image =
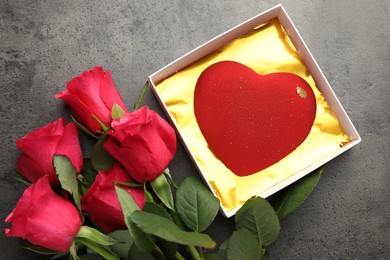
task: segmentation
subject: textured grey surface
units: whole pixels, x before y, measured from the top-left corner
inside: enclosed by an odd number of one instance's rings
[[[30,131],[62,116],[69,118],[67,107],[52,96],[63,89],[68,80],[95,65],[101,65],[112,72],[116,85],[128,106],[132,107],[148,75],[206,41],[245,20],[279,3],[275,1],[243,0],[213,1],[188,0],[182,1],[124,1],[82,1],[0,0],[0,134],[1,138],[0,179],[1,230],[5,225],[3,220],[14,207],[25,187],[12,178],[17,174],[14,164],[19,153],[13,142]],[[389,113],[390,89],[390,0],[370,1],[291,1],[281,1],[292,19],[363,139],[361,144],[330,162],[318,186],[301,208],[283,221],[279,240],[269,248],[270,259],[388,259],[390,254],[390,179],[389,175],[390,117]],[[0,250],[2,259],[39,259],[38,255],[19,248],[26,243],[16,238],[7,238],[1,231]],[[171,166],[171,170],[179,182],[185,176],[198,174],[183,149],[180,145],[177,154]],[[219,216],[210,231],[217,241],[223,240],[232,230],[232,221]],[[160,108],[150,91],[144,102],[161,113]]]

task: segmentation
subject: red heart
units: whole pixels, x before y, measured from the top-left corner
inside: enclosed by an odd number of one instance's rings
[[[197,122],[203,135],[207,142],[210,149],[218,159],[222,161],[233,173],[239,176],[247,176],[262,170],[278,162],[297,148],[306,138],[310,131],[314,121],[316,112],[316,102],[314,94],[309,84],[303,79],[295,74],[282,72],[263,75],[258,74],[254,71],[241,63],[230,61],[221,61],[210,66],[202,72],[196,84],[194,96],[194,111]]]

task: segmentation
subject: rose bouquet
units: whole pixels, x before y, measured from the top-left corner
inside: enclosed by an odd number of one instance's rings
[[[25,192],[5,221],[11,223],[11,227],[5,229],[6,235],[26,239],[33,245],[26,248],[39,253],[53,255],[53,259],[68,255],[74,259],[141,259],[182,259],[186,257],[195,259],[260,259],[266,257],[266,247],[278,238],[280,227],[279,220],[297,208],[312,190],[318,181],[322,170],[309,175],[267,200],[257,197],[250,198],[237,213],[235,217],[236,229],[226,241],[219,246],[205,231],[212,223],[219,209],[219,201],[197,178],[189,177],[179,184],[175,183],[168,168],[176,152],[176,137],[174,129],[164,119],[146,106],[139,107],[147,86],[143,90],[133,112],[127,109],[115,86],[110,71],[104,72],[101,66],[84,72],[67,83],[67,89],[54,96],[65,101],[71,108],[73,122],[67,123],[61,118],[31,132],[15,142],[21,152],[15,167],[24,178],[16,178],[27,185]],[[78,129],[96,139],[90,155],[83,155],[80,146]]]

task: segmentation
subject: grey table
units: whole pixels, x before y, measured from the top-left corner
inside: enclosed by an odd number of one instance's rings
[[[208,40],[243,21],[275,5],[278,1],[257,1],[253,0],[231,1],[123,1],[74,1],[0,0],[0,129],[1,143],[0,172],[1,228],[5,227],[3,220],[14,207],[24,188],[12,177],[16,175],[15,164],[18,153],[14,141],[33,129],[44,125],[62,116],[69,118],[69,109],[60,101],[52,97],[65,87],[66,82],[83,71],[99,64],[110,70],[126,104],[131,107],[137,99],[139,91],[148,76],[163,66]],[[283,221],[279,240],[269,248],[270,259],[388,259],[390,254],[390,179],[389,175],[390,117],[389,113],[390,89],[390,1],[330,1],[281,1],[313,54],[363,139],[362,143],[329,163],[318,186],[301,208]],[[16,238],[7,238],[1,231],[0,242],[1,259],[39,259],[38,255],[19,248],[26,243]],[[170,168],[177,182],[190,175],[197,175],[196,170],[180,144],[177,154]],[[232,220],[217,216],[217,222],[208,230],[219,243],[232,232]],[[163,114],[153,94],[148,91],[144,103]]]

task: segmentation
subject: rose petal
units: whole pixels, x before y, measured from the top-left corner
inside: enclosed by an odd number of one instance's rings
[[[100,171],[93,184],[89,189],[87,193],[82,197],[81,201],[82,209],[87,212],[91,220],[106,232],[110,233],[116,230],[122,229],[126,229],[126,227],[121,207],[115,191],[115,181],[120,182],[130,182],[131,178],[130,177],[120,164],[117,164],[106,172]],[[143,189],[131,188],[125,188],[132,196],[134,193],[134,199],[141,209],[145,203],[145,198]],[[110,211],[110,215],[106,213]]]
[[[101,81],[104,75],[103,67],[99,66],[95,66],[92,70],[87,70],[83,72],[80,76],[74,78],[68,82],[67,87],[70,93],[77,96],[90,110],[90,111],[94,111],[95,115],[103,122],[109,120],[108,116],[110,115],[111,111],[107,108],[102,100],[100,95],[100,91]]]
[[[110,137],[103,146],[113,157],[123,165],[131,176],[139,182],[150,181],[159,176],[172,160],[176,151],[176,136],[172,127],[155,112],[150,110],[146,105],[140,109],[131,113],[127,113],[122,117],[112,122],[112,129],[108,133]]]
[[[53,166],[52,165],[52,159],[56,148],[59,141],[60,141],[61,137],[64,132],[64,125],[65,119],[61,118],[54,122],[46,125],[31,132],[24,137],[16,141],[17,148],[27,157],[31,160],[35,162],[35,165],[32,165],[32,171],[29,173],[27,173],[28,169],[27,170],[28,165],[21,166],[21,162],[17,162],[17,164],[25,176],[32,180],[32,179],[36,180],[43,175],[49,175],[52,183],[57,183]],[[33,171],[41,170],[42,172],[36,175],[36,177],[32,177]],[[26,158],[22,158],[23,161]],[[35,166],[39,164],[39,167]]]
[[[68,201],[53,193],[40,199],[40,201],[36,201],[37,205],[39,203],[40,207],[32,207],[29,213],[26,225],[28,227],[26,230],[26,237],[32,244],[43,245],[47,248],[62,252],[68,251],[81,225],[81,222],[79,214],[76,208]]]
[[[107,70],[103,76],[101,80],[100,93],[100,98],[101,96],[103,102],[105,103],[106,107],[112,110],[112,108],[114,104],[118,104],[122,109],[125,112],[127,112],[127,109],[120,95],[115,86],[113,81],[112,76],[109,70]]]
[[[31,182],[33,183],[35,182],[43,176],[48,175],[50,180],[51,185],[58,185],[59,181],[56,176],[54,172],[50,171],[46,171],[38,164],[33,160],[27,156],[23,154],[22,155],[18,157],[18,159],[16,163],[16,168],[18,172],[19,172]]]
[[[89,107],[80,100],[78,96],[74,95],[67,91],[63,91],[55,96],[56,98],[60,98],[66,102],[72,109],[72,111],[76,118],[78,120],[94,134],[98,134],[101,129],[101,128],[98,122],[93,118],[92,114],[94,114]],[[110,121],[98,118],[104,123],[108,125]]]
[[[81,217],[78,211],[72,203],[58,195],[54,193],[49,183],[48,176],[44,176],[25,190],[21,198],[18,202],[13,212],[7,217],[6,222],[12,222],[12,227],[6,230],[6,235],[21,237],[28,240],[32,243],[47,248],[63,252],[67,252],[81,226]]]
[[[54,136],[61,135],[63,131],[63,126],[65,122],[65,118],[59,118],[59,119],[53,122],[49,123],[42,127],[36,129],[27,134],[26,136],[16,141],[16,145],[24,145],[22,144],[28,140],[34,140],[42,136]],[[21,151],[22,149],[18,147]]]
[[[78,130],[76,125],[72,122],[72,123],[67,124],[64,129],[64,132],[57,146],[56,150],[56,154],[61,155],[66,155],[71,161],[73,165],[76,169],[77,173],[80,173],[83,163],[83,157],[79,141],[78,134]]]

